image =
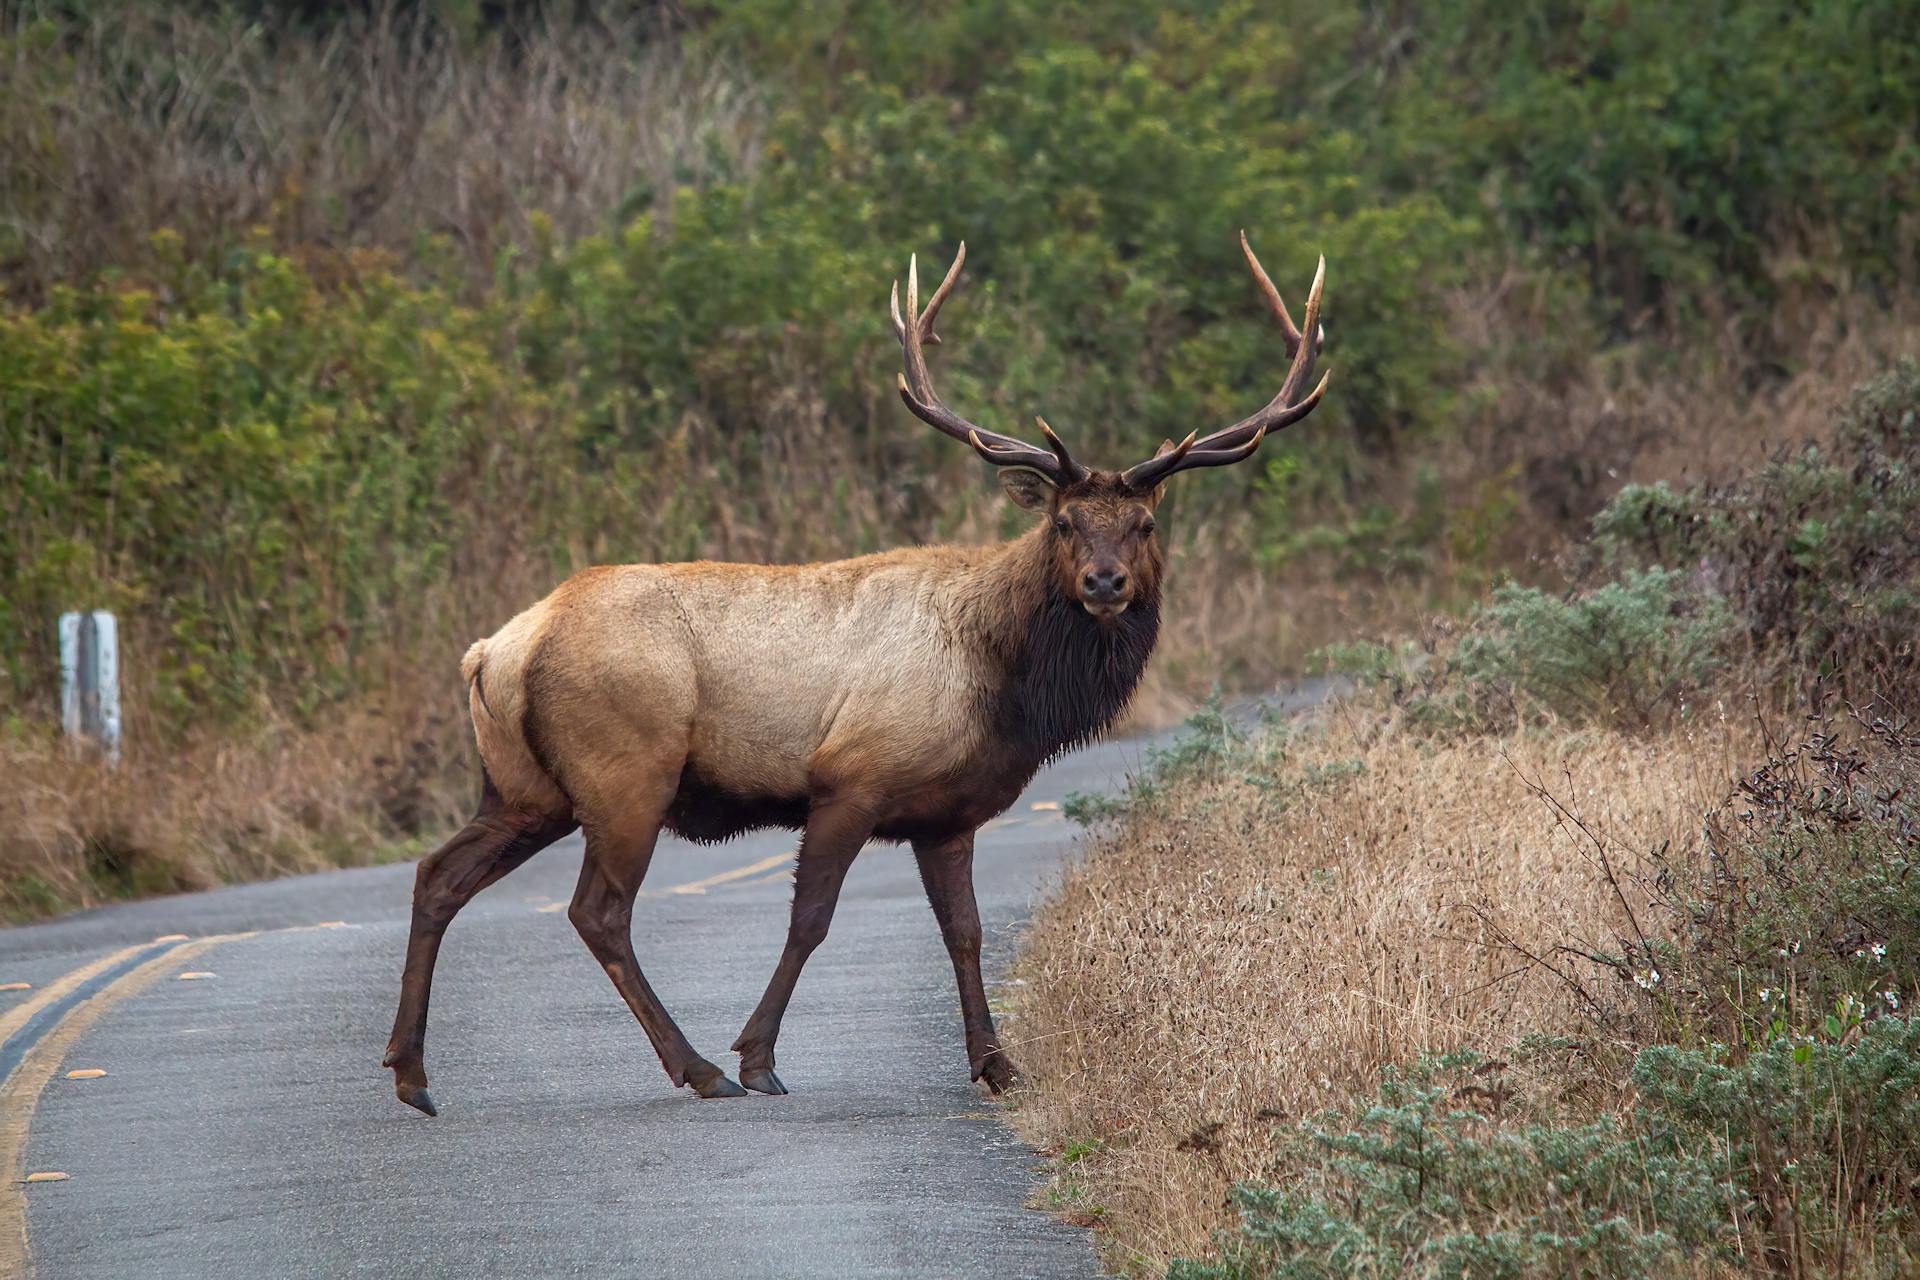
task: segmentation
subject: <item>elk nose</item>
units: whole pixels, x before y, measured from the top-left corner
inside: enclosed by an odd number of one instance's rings
[[[1119,599],[1127,587],[1128,575],[1124,568],[1115,568],[1089,570],[1083,577],[1083,594],[1090,600],[1098,602],[1111,602]]]

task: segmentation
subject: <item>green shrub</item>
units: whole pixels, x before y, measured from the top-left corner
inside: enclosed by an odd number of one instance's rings
[[[1634,937],[1614,966],[1623,987],[1660,1012],[1659,1025],[1681,1035],[1705,1035],[1755,1047],[1809,1034],[1838,1039],[1863,1022],[1904,1011],[1920,998],[1920,738],[1905,721],[1853,714],[1840,722],[1818,715],[1806,733],[1741,778],[1732,794],[1705,818],[1703,854],[1654,849],[1646,882],[1654,914],[1643,924],[1623,921],[1623,931]]]
[[[1568,1276],[1629,1278],[1680,1273],[1711,1260],[1768,1273],[1895,1274],[1916,1243],[1914,1210],[1920,1206],[1920,1149],[1910,1140],[1920,1122],[1920,1023],[1886,1017],[1847,1040],[1783,1040],[1741,1057],[1716,1044],[1695,1050],[1660,1044],[1640,1051],[1632,1071],[1634,1103],[1622,1117],[1569,1126],[1513,1115],[1500,1064],[1462,1053],[1424,1061],[1405,1072],[1386,1071],[1373,1105],[1301,1132],[1280,1158],[1287,1187],[1253,1184],[1235,1190],[1242,1225],[1220,1238],[1218,1260],[1175,1262],[1172,1280],[1299,1280],[1353,1276],[1468,1277]],[[1864,1228],[1878,1246],[1870,1267],[1848,1251],[1849,1234]]]
[[[1875,1019],[1838,1038],[1785,1037],[1741,1058],[1717,1046],[1703,1052],[1656,1045],[1641,1052],[1632,1071],[1637,1110],[1649,1143],[1714,1151],[1727,1165],[1733,1214],[1744,1220],[1746,1248],[1779,1274],[1898,1274],[1920,1245],[1920,1147],[1912,1139],[1920,1129],[1920,1025],[1903,1017]],[[1879,1257],[1848,1263],[1856,1232],[1876,1239]]]
[[[1628,487],[1595,519],[1593,560],[1603,572],[1624,566],[1687,565],[1706,589],[1724,598],[1758,653],[1780,657],[1803,685],[1821,680],[1859,698],[1873,693],[1907,709],[1920,701],[1920,474],[1920,364],[1910,359],[1856,390],[1838,414],[1831,442],[1789,451],[1734,482],[1677,491],[1665,484]]]
[[[1681,572],[1656,568],[1628,571],[1617,581],[1562,597],[1514,583],[1497,588],[1452,657],[1436,690],[1419,696],[1412,707],[1420,721],[1438,727],[1495,727],[1549,715],[1570,721],[1611,720],[1642,726],[1673,712],[1708,688],[1725,667],[1731,633],[1730,616],[1715,596],[1690,591]]]
[[[1728,1213],[1728,1164],[1724,1154],[1694,1131],[1604,1119],[1576,1127],[1504,1121],[1483,1100],[1503,1094],[1496,1064],[1460,1053],[1383,1074],[1376,1101],[1351,1117],[1335,1116],[1301,1133],[1282,1160],[1292,1170],[1287,1189],[1248,1184],[1235,1191],[1242,1227],[1222,1237],[1218,1262],[1175,1262],[1171,1280],[1260,1280],[1382,1276],[1516,1277],[1534,1275],[1645,1277],[1696,1251],[1729,1255],[1736,1234]]]
[[[1241,757],[1255,738],[1229,718],[1221,695],[1216,691],[1209,701],[1186,720],[1182,732],[1168,747],[1147,746],[1142,767],[1129,773],[1123,791],[1113,796],[1076,792],[1069,795],[1064,803],[1064,816],[1085,826],[1123,816],[1130,808],[1148,803],[1179,782],[1213,774]],[[1263,745],[1274,738],[1274,734],[1257,735]]]

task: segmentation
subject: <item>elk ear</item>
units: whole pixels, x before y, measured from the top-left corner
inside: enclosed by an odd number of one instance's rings
[[[1038,511],[1050,509],[1056,490],[1053,484],[1038,472],[1029,469],[1008,467],[1000,471],[1000,478],[1004,491],[1015,504],[1024,509]]]

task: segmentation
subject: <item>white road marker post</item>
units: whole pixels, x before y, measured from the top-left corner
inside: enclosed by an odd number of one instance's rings
[[[107,611],[67,612],[60,617],[58,630],[62,685],[62,711],[64,732],[76,749],[96,749],[110,767],[120,763],[122,730],[119,683],[119,659],[116,617]]]

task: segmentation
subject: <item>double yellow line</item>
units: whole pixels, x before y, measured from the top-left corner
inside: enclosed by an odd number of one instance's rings
[[[163,971],[183,964],[224,941],[250,935],[234,933],[191,940],[171,937],[118,950],[65,974],[0,1015],[0,1071],[13,1064],[0,1081],[0,1229],[0,1276],[30,1276],[31,1258],[28,1242],[24,1160],[32,1117],[39,1098],[72,1045],[109,1008],[149,986]]]

